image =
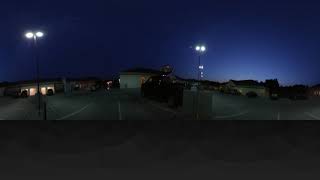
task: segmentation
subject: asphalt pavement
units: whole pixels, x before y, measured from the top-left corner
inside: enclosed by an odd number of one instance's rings
[[[35,97],[31,97],[26,99],[18,98],[5,97],[1,97],[0,100],[0,120],[38,120],[43,118],[37,114],[39,114],[36,98]]]
[[[221,120],[286,120],[320,120],[320,99],[314,99],[293,101],[288,99],[271,100],[268,98],[257,98],[251,99],[246,97],[240,96],[225,95],[214,93],[213,96],[213,101],[212,119]]]
[[[45,98],[47,103],[47,119],[50,120],[139,120],[177,120],[181,119],[188,120],[194,120],[193,112],[185,112],[183,108],[175,109],[169,108],[166,103],[162,103],[148,99],[142,98],[138,90],[124,90],[116,89],[111,91],[101,90],[94,92],[75,92],[71,95],[59,94]],[[233,96],[216,93],[212,93],[212,111],[205,114],[200,114],[206,117],[202,120],[320,120],[320,99],[312,99],[300,101],[294,101],[287,99],[282,99],[275,101],[265,98],[250,99],[242,96]],[[15,99],[7,97],[0,97],[0,120],[24,120],[43,119],[43,114],[38,117],[37,104],[37,100],[34,96],[26,99]]]
[[[48,109],[48,119],[55,120],[128,120],[169,120],[174,118],[176,113],[174,110],[169,109],[166,105],[140,97],[140,93],[136,91],[124,90],[114,90],[110,91],[103,90],[96,92],[74,94],[70,96],[62,95],[64,94],[48,97],[47,105]]]

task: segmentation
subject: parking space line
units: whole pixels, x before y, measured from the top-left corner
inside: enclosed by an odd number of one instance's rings
[[[121,105],[120,101],[118,101],[118,113],[119,117],[118,115],[120,121],[121,119],[122,121],[122,116]]]
[[[221,116],[217,116],[214,118],[219,119],[225,119],[237,117],[244,115],[249,113],[249,111],[246,111],[244,112],[232,115]]]
[[[305,114],[312,118],[316,120],[320,120],[320,117],[316,116],[311,113],[307,112],[305,112]]]
[[[83,107],[77,111],[76,111],[65,116],[57,119],[55,120],[63,120],[73,116],[80,113],[90,106],[91,104],[91,103]]]

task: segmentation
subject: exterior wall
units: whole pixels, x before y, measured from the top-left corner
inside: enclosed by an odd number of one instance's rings
[[[258,94],[258,96],[262,97],[266,97],[267,95],[267,90],[265,88],[249,87],[238,87],[236,88],[242,95],[246,95],[249,92],[254,92]]]
[[[268,95],[268,93],[267,88],[259,86],[238,86],[234,84],[234,83],[230,81],[230,82],[223,87],[222,88],[230,89],[234,89],[238,91],[243,95],[245,95],[249,92],[253,92],[257,93],[258,96],[263,97],[267,97]]]
[[[74,81],[75,87],[76,85],[79,89],[84,90],[90,90],[91,88],[92,87],[96,85],[96,81],[76,81],[75,83]]]
[[[121,89],[134,88],[140,88],[141,86],[141,75],[121,75],[120,78],[120,87]]]
[[[320,97],[320,88],[311,88],[313,89],[309,90],[309,96],[318,97]]]
[[[35,96],[35,94],[36,94],[38,90],[37,89],[37,85],[35,84],[32,84],[28,85],[24,85],[20,87],[21,91],[19,92],[22,92],[26,90],[27,90],[29,96]],[[42,84],[41,83],[40,88],[41,93],[45,95],[46,94],[48,89],[52,89],[55,94],[55,88],[54,84]]]
[[[141,85],[146,81],[153,75],[137,75],[131,74],[133,75],[127,74],[123,74],[121,75],[120,76],[120,88],[123,89],[128,89],[141,88]]]
[[[6,87],[5,94],[3,95],[8,96],[14,96],[14,97],[18,96],[19,92],[20,92],[20,88],[16,87],[8,87],[7,89]]]

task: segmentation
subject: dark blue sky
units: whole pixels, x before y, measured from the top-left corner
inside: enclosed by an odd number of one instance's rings
[[[298,83],[311,84],[320,83],[320,3],[315,1],[275,0],[219,0],[198,1],[156,0],[94,0],[88,1],[80,0],[56,1],[31,0],[27,1],[7,0],[1,1],[0,10],[0,81],[9,81],[34,78],[35,67],[30,44],[23,36],[25,31],[30,29],[42,29],[47,33],[46,37],[40,42],[41,72],[42,77],[83,76],[94,76],[109,77],[117,74],[120,70],[140,66],[158,68],[162,65],[167,64],[174,66],[177,74],[184,77],[195,77],[196,55],[190,47],[199,42],[204,43],[208,46],[208,52],[203,58],[206,79],[222,81],[232,79],[251,79],[264,80],[270,78],[278,78],[282,84],[289,84]]]

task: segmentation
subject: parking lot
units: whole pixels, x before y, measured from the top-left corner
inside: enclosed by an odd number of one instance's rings
[[[174,118],[176,112],[159,103],[140,98],[140,93],[134,90],[130,91],[112,90],[114,91],[100,91],[92,93],[77,94],[67,97],[63,95],[52,96],[48,98],[48,119],[61,120],[75,119],[76,120],[85,120],[89,119],[96,120],[148,120],[152,119],[167,120]]]
[[[47,119],[50,120],[142,120],[168,120],[185,119],[190,120],[194,119],[193,112],[189,111],[184,111],[182,107],[176,110],[168,108],[165,103],[161,103],[147,99],[141,98],[138,90],[113,90],[109,91],[101,90],[97,92],[78,92],[71,95],[57,94],[50,97],[46,97],[47,105]],[[286,99],[281,99],[277,101],[272,101],[266,98],[261,98],[251,99],[240,96],[225,95],[217,93],[211,93],[212,100],[211,111],[202,115],[203,119],[218,120],[298,120],[302,119],[307,120],[320,120],[320,99],[312,99],[304,101],[293,101]],[[35,97],[30,97],[26,99],[16,99],[5,97],[0,98],[0,120],[12,120],[16,119],[20,120],[43,119],[43,116],[39,117],[37,109],[37,102]]]
[[[214,93],[213,96],[213,108],[211,117],[214,119],[221,120],[227,119],[236,120],[240,119],[251,120],[310,120],[320,120],[320,99],[313,99],[298,101],[294,101],[287,99],[281,99],[274,101],[267,98],[262,98],[250,99],[246,97],[239,96],[225,95]]]
[[[76,92],[71,95],[57,94],[46,98],[47,106],[47,119],[50,120],[148,120],[152,119],[167,120],[173,119],[176,115],[176,111],[167,108],[165,104],[160,103],[141,98],[139,92],[135,90],[133,91],[124,91],[118,90],[108,91],[103,90],[96,92]],[[6,120],[17,119],[22,120],[43,119],[43,116],[39,117],[37,109],[37,99],[34,97],[30,97],[26,99],[15,99],[6,97],[0,99],[0,116],[1,120]]]
[[[38,114],[36,103],[36,99],[34,98],[22,99],[18,98],[4,97],[0,97],[0,120],[26,120],[39,119]]]

